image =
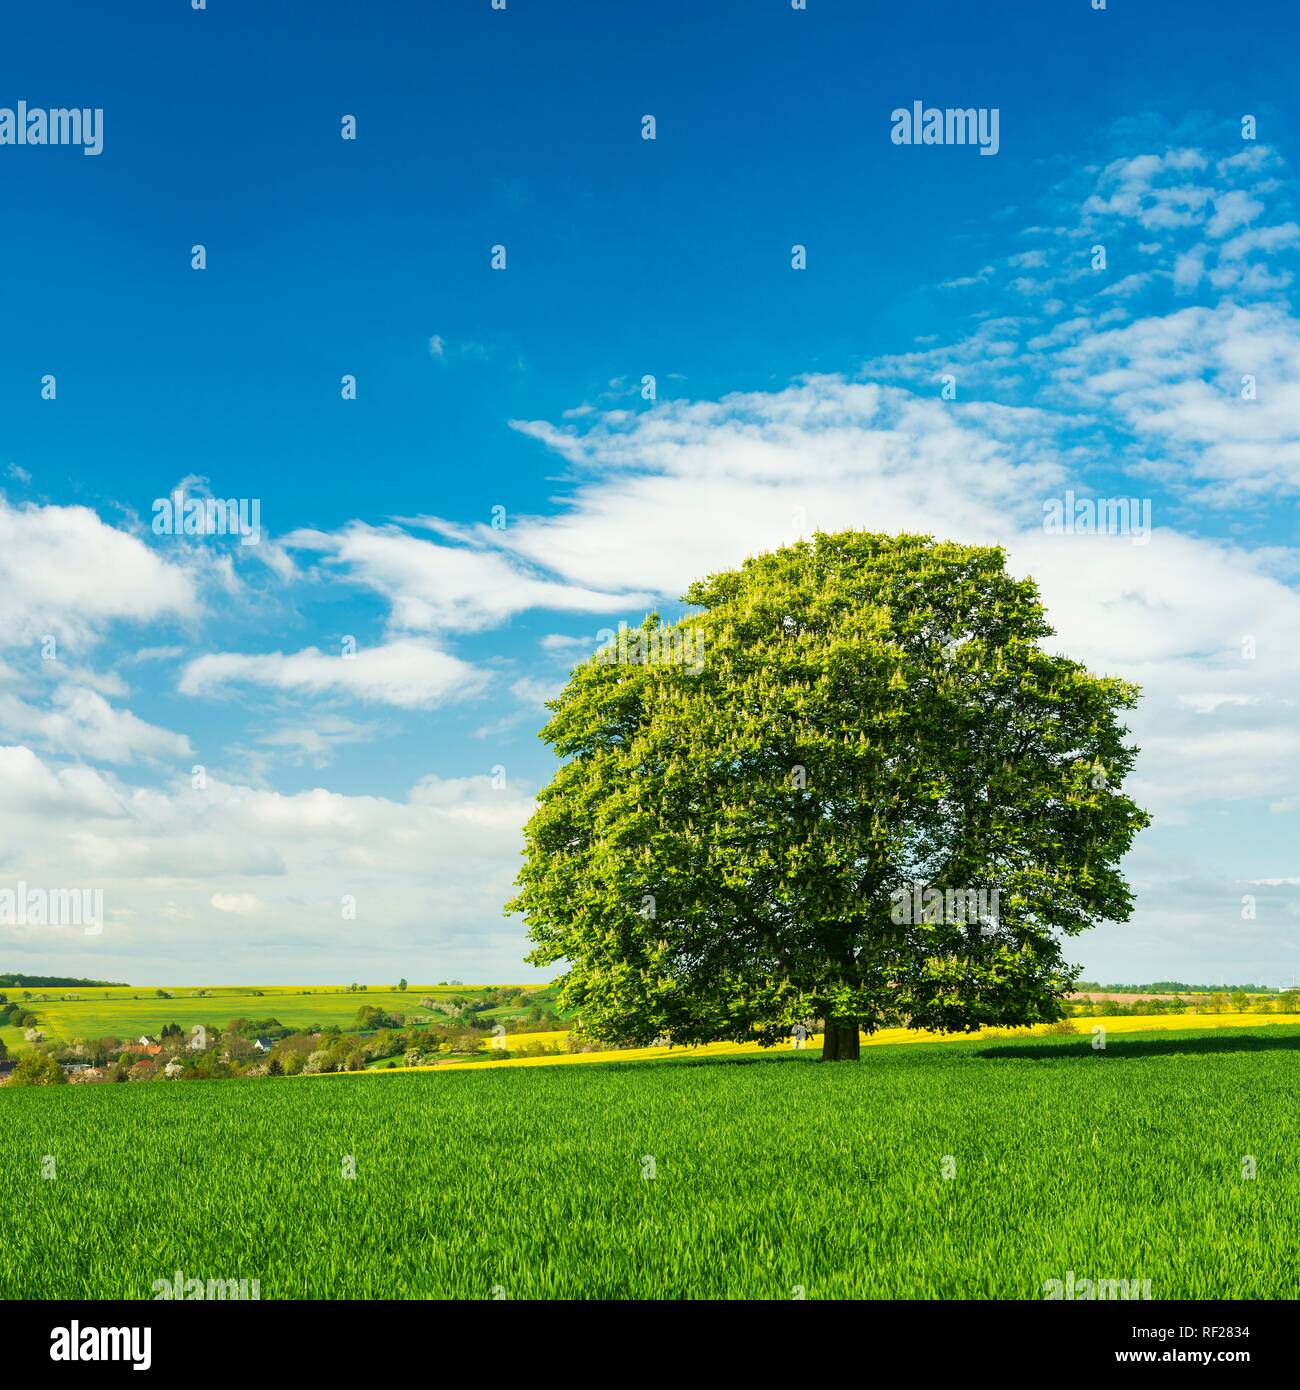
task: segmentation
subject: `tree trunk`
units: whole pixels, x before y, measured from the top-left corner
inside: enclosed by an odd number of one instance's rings
[[[860,1056],[860,1042],[857,1021],[847,1022],[826,1019],[825,1024],[824,1041],[822,1057],[823,1061],[858,1061]]]

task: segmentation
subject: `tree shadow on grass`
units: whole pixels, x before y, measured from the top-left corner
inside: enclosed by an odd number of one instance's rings
[[[986,1048],[974,1054],[980,1058],[1038,1061],[1149,1057],[1185,1054],[1204,1055],[1283,1051],[1300,1054],[1300,1032],[1281,1032],[1281,1025],[1236,1032],[1225,1030],[1179,1037],[1111,1033],[1107,1036],[1105,1049],[1094,1049],[1090,1037],[1056,1041],[1037,1040],[1015,1045]]]
[[[669,1066],[676,1068],[736,1067],[820,1063],[820,1051],[774,1050],[768,1054],[717,1055],[694,1057],[685,1051],[678,1057],[645,1058],[617,1060],[617,1052],[610,1054],[610,1061],[600,1063],[603,1070],[621,1069],[627,1070],[651,1067],[659,1069]]]

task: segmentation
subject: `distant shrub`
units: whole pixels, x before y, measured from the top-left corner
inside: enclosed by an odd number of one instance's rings
[[[15,1086],[32,1086],[66,1084],[67,1077],[56,1061],[45,1053],[35,1050],[30,1050],[21,1056],[10,1078],[9,1084]]]

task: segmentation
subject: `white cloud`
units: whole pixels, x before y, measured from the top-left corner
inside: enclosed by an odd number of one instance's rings
[[[254,685],[319,696],[333,696],[412,709],[428,708],[478,694],[487,686],[488,674],[426,642],[404,638],[373,647],[358,647],[354,655],[328,654],[313,647],[289,654],[275,652],[259,654],[217,653],[200,656],[187,665],[178,684],[182,693],[199,696],[219,693],[235,685]]]
[[[259,736],[258,742],[269,747],[287,750],[288,754],[310,759],[317,768],[328,764],[337,749],[342,746],[370,741],[381,732],[381,726],[371,723],[364,723],[338,716],[321,715],[311,724],[292,724],[280,726]]]
[[[14,508],[0,497],[0,645],[14,646],[37,641],[47,634],[81,645],[96,640],[111,621],[120,620],[140,624],[193,615],[199,606],[194,581],[185,570],[163,561],[138,538],[109,526],[88,508],[26,505]]]
[[[1216,195],[1213,202],[1215,210],[1207,225],[1207,234],[1214,238],[1221,238],[1240,227],[1254,221],[1264,210],[1264,204],[1242,190],[1236,189]]]
[[[127,814],[120,798],[101,774],[88,768],[47,766],[28,746],[0,746],[0,810],[20,819],[17,824],[10,824],[10,845],[17,843],[20,834],[28,827],[34,827],[50,815],[66,818],[74,825],[122,818]]]
[[[545,680],[531,677],[517,679],[511,686],[511,693],[523,703],[532,706],[543,707],[549,701],[557,698],[564,688],[565,681]]]
[[[1264,252],[1269,253],[1300,245],[1300,226],[1293,222],[1283,224],[1255,229],[1241,233],[1225,243],[1219,252],[1223,258],[1229,260],[1242,258],[1254,252]]]
[[[565,510],[549,516],[517,518],[498,542],[574,584],[608,590],[626,584],[664,598],[677,598],[692,579],[817,528],[854,526],[891,531],[942,524],[950,534],[1005,534],[1008,511],[1038,515],[1036,499],[1064,476],[1055,456],[1054,422],[1042,412],[970,402],[958,409],[899,389],[821,377],[772,393],[738,393],[716,402],[670,402],[631,419],[621,412],[595,417],[581,430],[532,422],[519,427],[585,470]]]
[[[77,972],[104,978],[149,976],[211,983],[230,978],[300,980],[355,974],[362,949],[368,970],[418,978],[472,977],[471,965],[495,978],[534,978],[534,971],[520,965],[522,926],[501,917],[518,861],[519,832],[533,805],[529,789],[511,784],[497,789],[488,776],[454,779],[420,778],[403,798],[344,795],[319,788],[288,795],[208,779],[206,790],[193,790],[186,777],[164,791],[133,786],[82,768],[73,779],[25,749],[0,749],[0,878],[104,888],[107,925],[102,936],[78,942]],[[0,945],[10,960],[57,960],[65,971],[73,968],[67,945],[20,940],[0,927]],[[344,913],[344,899],[355,905],[355,918]]]
[[[251,916],[262,910],[265,905],[254,893],[218,893],[212,894],[210,901],[213,908],[220,912],[245,916]]]
[[[646,594],[626,594],[626,585],[615,582],[610,593],[548,578],[545,556],[530,565],[492,546],[500,534],[490,527],[458,528],[428,517],[418,523],[459,543],[446,544],[415,536],[395,526],[375,527],[356,522],[334,535],[301,532],[286,541],[300,548],[317,550],[345,570],[350,578],[380,593],[391,606],[391,625],[395,630],[463,632],[496,626],[515,614],[532,608],[577,612],[619,612],[647,598]]]
[[[64,684],[54,690],[49,708],[41,708],[24,701],[9,689],[0,689],[0,736],[20,739],[56,753],[118,764],[140,760],[176,760],[189,758],[193,753],[187,737],[145,722],[128,710],[113,708],[101,694],[81,686]]]
[[[1183,293],[1190,292],[1196,288],[1204,277],[1206,255],[1204,247],[1199,247],[1181,254],[1176,259],[1173,274],[1173,281],[1175,289]]]
[[[1055,374],[1081,404],[1110,416],[1166,461],[1165,475],[1172,481],[1215,483],[1217,488],[1203,494],[1227,502],[1264,489],[1300,488],[1300,323],[1279,305],[1241,306],[1228,302],[1213,308],[1198,305],[1094,334],[1060,351]],[[1254,377],[1255,399],[1246,396],[1246,377]]]

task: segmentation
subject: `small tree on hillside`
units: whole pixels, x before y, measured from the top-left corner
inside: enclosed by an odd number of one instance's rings
[[[692,585],[685,600],[704,611],[666,629],[654,618],[574,671],[541,735],[564,760],[528,825],[519,894],[510,907],[525,913],[538,966],[567,960],[560,1005],[583,1033],[606,1041],[644,1045],[665,1034],[681,1044],[756,1037],[771,1045],[815,1019],[825,1020],[825,1058],[856,1058],[859,1033],[892,1022],[951,1031],[1052,1020],[1077,974],[1062,956],[1063,941],[1104,919],[1127,920],[1132,898],[1116,865],[1148,817],[1119,789],[1134,760],[1118,715],[1136,702],[1137,688],[1042,649],[1051,633],[1034,582],[1008,576],[1001,549],[844,531],[798,543]]]
[[[34,1086],[66,1084],[67,1078],[56,1060],[42,1051],[32,1049],[21,1054],[10,1078],[10,1084],[17,1086]]]

